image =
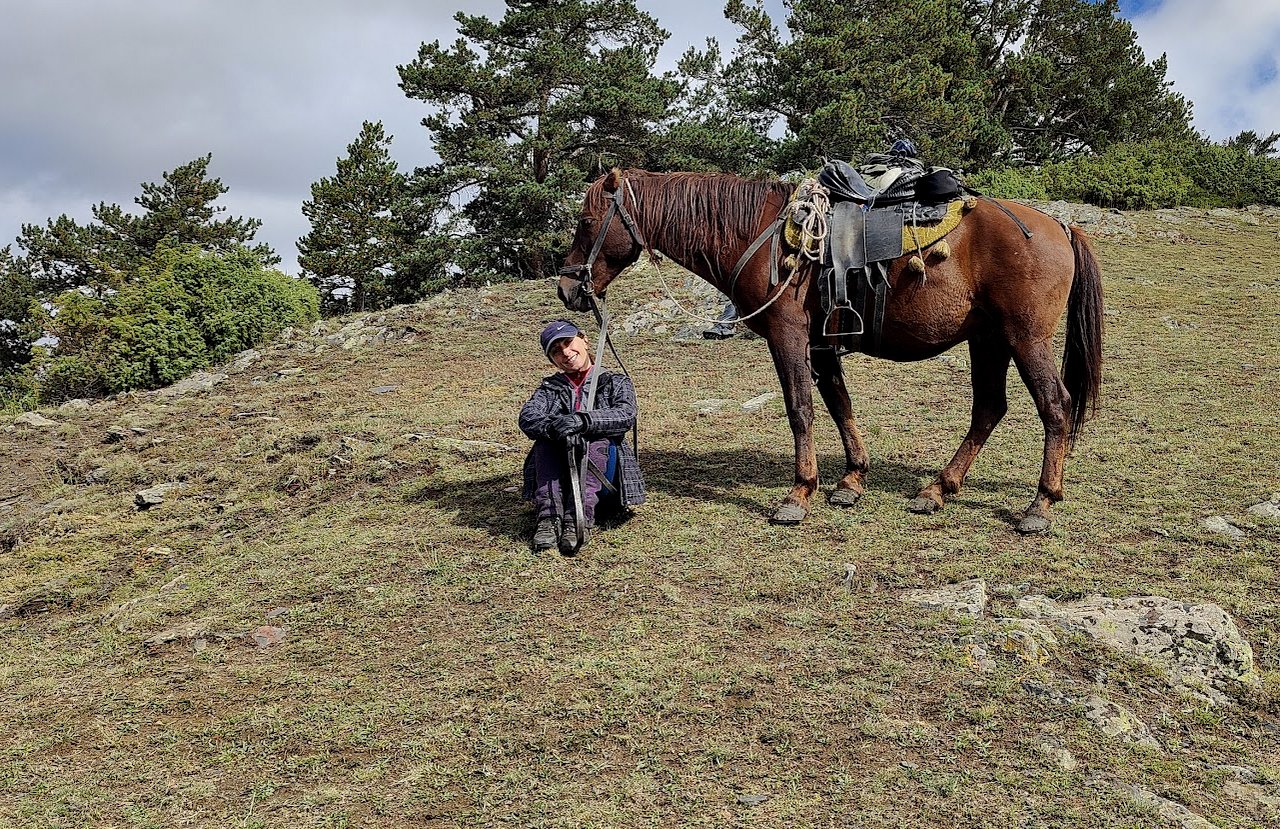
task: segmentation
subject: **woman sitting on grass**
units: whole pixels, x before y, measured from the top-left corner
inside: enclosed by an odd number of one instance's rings
[[[548,324],[540,336],[541,349],[560,371],[544,379],[523,407],[519,419],[520,429],[535,442],[524,464],[524,498],[535,503],[536,526],[531,543],[537,552],[558,546],[562,553],[573,554],[579,533],[576,524],[572,488],[568,483],[568,448],[570,441],[585,440],[589,462],[587,474],[581,480],[584,523],[582,547],[586,544],[604,489],[612,489],[616,507],[623,510],[646,500],[643,480],[635,454],[622,437],[635,426],[637,409],[634,388],[627,375],[599,370],[594,408],[585,412],[589,381],[595,370],[588,341],[578,327],[561,319]]]

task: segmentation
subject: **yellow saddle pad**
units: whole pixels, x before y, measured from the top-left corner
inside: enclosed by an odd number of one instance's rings
[[[966,213],[976,202],[971,199],[958,199],[950,202],[945,216],[940,220],[931,224],[912,225],[909,221],[903,226],[903,250],[911,252],[926,248],[938,241],[958,226]],[[791,215],[784,224],[784,241],[790,250],[799,251],[802,239],[802,230]]]

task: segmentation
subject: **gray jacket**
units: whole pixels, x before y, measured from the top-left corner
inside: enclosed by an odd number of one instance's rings
[[[644,503],[646,496],[644,482],[632,445],[623,439],[628,431],[635,428],[637,413],[636,397],[630,378],[625,375],[602,370],[599,375],[594,409],[588,413],[589,424],[584,436],[589,441],[608,439],[618,447],[618,462],[620,466],[620,492],[622,505],[628,506]],[[522,431],[533,440],[557,441],[547,428],[554,416],[574,412],[574,386],[562,372],[544,379],[520,411],[519,424]],[[524,466],[524,498],[532,499],[535,484],[532,451],[526,458]]]

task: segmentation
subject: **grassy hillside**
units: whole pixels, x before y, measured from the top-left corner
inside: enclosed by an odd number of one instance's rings
[[[1245,511],[1280,488],[1280,218],[1247,214],[1135,214],[1136,236],[1097,239],[1109,311],[1102,416],[1088,425],[1067,469],[1067,492],[1049,536],[1020,538],[1010,524],[1034,492],[1043,435],[1025,388],[1011,386],[1011,408],[958,497],[935,517],[907,514],[905,502],[950,456],[968,424],[967,354],[905,366],[853,356],[845,361],[874,463],[866,499],[850,512],[818,502],[798,529],[765,522],[791,481],[791,443],[780,397],[749,413],[736,404],[778,388],[762,340],[672,343],[669,330],[620,339],[642,402],[641,455],[652,498],[631,520],[600,532],[578,559],[529,552],[530,516],[516,494],[526,444],[514,415],[547,366],[534,343],[542,323],[563,313],[548,285],[523,283],[449,295],[362,321],[383,336],[327,343],[324,332],[281,341],[211,391],[110,400],[79,411],[44,411],[58,426],[0,430],[0,637],[0,827],[731,826],[1149,827],[1175,824],[1125,791],[1139,785],[1222,827],[1276,826],[1265,800],[1245,798],[1230,767],[1247,767],[1280,804],[1280,523]],[[1173,691],[1149,665],[1118,656],[1080,636],[1064,636],[1043,665],[998,652],[984,671],[965,650],[1028,592],[1056,597],[1150,594],[1221,604],[1253,645],[1262,683],[1220,708]],[[1151,730],[1159,749],[1110,738],[1036,688],[1089,689],[1132,710]],[[903,605],[902,591],[978,577],[995,589],[989,618],[963,621]],[[652,272],[626,274],[610,294],[617,318],[661,296]],[[836,430],[823,414],[818,436],[825,485],[843,466]],[[135,492],[160,483],[181,483],[149,510],[136,507]],[[1201,524],[1228,515],[1245,529],[1235,538]],[[734,400],[716,413],[697,414],[698,401]]]

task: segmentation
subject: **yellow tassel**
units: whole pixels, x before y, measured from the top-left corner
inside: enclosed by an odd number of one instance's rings
[[[784,257],[782,263],[785,270],[792,271],[797,267],[798,261],[796,254],[791,254]]]
[[[938,260],[944,260],[949,258],[951,254],[951,249],[947,240],[941,240],[930,249],[930,253]]]
[[[907,264],[907,270],[910,272],[921,275],[925,274],[925,262],[917,255],[912,255]]]

